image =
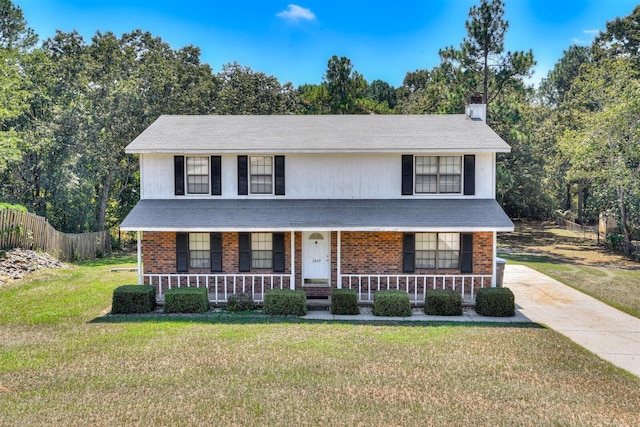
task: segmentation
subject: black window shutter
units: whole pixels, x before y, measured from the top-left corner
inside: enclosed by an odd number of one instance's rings
[[[185,195],[184,170],[185,166],[184,163],[185,161],[184,156],[174,156],[174,183],[175,195]]]
[[[461,273],[473,273],[473,234],[461,234],[462,245],[461,266]]]
[[[211,195],[221,195],[221,156],[211,156]]]
[[[248,195],[248,156],[238,156],[238,195]]]
[[[274,195],[285,195],[285,156],[274,156],[275,176],[275,190]]]
[[[402,155],[402,195],[413,195],[413,155]]]
[[[249,272],[251,269],[251,237],[250,233],[239,233],[238,237],[239,245],[239,272]]]
[[[222,233],[210,233],[210,247],[211,269],[212,272],[219,272],[223,271],[222,262]]]
[[[188,272],[188,233],[176,233],[176,257],[177,263],[176,272]]]
[[[412,233],[405,233],[403,236],[403,272],[415,272],[415,235]]]
[[[475,195],[475,155],[464,155],[464,195]]]
[[[284,233],[273,233],[272,238],[272,244],[273,266],[273,272],[285,272],[285,238]]]

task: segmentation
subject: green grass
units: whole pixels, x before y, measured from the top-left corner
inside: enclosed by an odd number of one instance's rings
[[[84,263],[67,270],[41,271],[8,286],[0,287],[0,425],[176,425],[465,425],[639,425],[640,380],[612,366],[551,330],[531,327],[452,324],[354,324],[304,321],[288,317],[269,318],[252,314],[192,316],[107,316],[112,291],[119,285],[135,282],[135,272],[108,273],[109,268],[131,266],[127,259],[114,262]]]

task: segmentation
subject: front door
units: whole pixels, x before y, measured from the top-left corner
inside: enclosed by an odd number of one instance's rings
[[[330,232],[302,232],[303,243],[302,247],[303,267],[303,284],[308,285],[330,285],[331,262],[330,261],[331,257]]]

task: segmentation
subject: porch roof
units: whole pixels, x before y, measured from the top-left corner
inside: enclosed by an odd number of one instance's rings
[[[494,199],[390,199],[348,200],[332,199],[325,200],[273,199],[141,199],[121,224],[122,231],[210,232],[253,231],[388,231],[411,232],[448,231],[467,232],[490,231],[513,231],[514,225]]]

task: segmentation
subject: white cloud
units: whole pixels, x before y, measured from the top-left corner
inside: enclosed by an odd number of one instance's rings
[[[314,21],[316,18],[315,14],[309,9],[293,4],[289,4],[286,10],[283,10],[275,15],[279,17],[291,22],[297,22],[301,20]]]

